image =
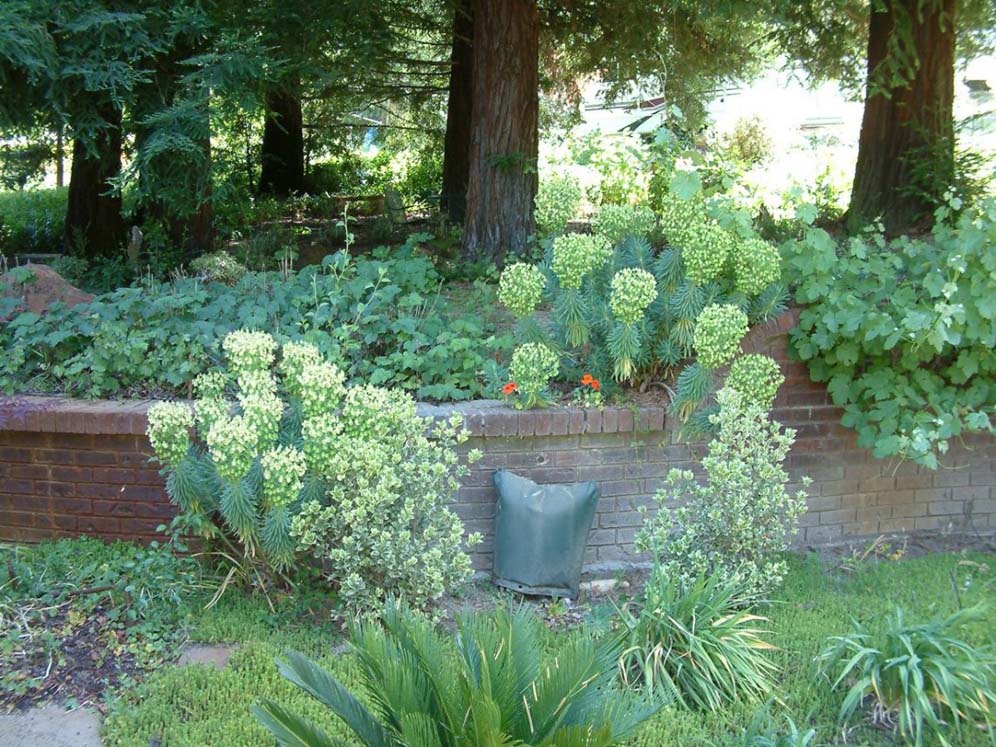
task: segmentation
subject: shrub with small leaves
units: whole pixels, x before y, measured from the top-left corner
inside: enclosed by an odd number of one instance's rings
[[[559,374],[559,357],[552,349],[541,343],[525,343],[514,350],[509,370],[510,377],[518,386],[522,407],[528,408],[546,403],[546,394],[550,380]]]
[[[522,263],[515,263],[506,267],[503,271],[499,282],[498,299],[518,317],[525,317],[534,312],[540,302],[546,283],[546,279],[541,270],[533,265]]]
[[[652,210],[646,206],[618,205],[608,204],[602,206],[594,219],[593,228],[595,234],[604,237],[613,247],[629,237],[646,237],[653,232],[656,225],[656,218]]]
[[[781,272],[781,259],[777,247],[757,237],[734,242],[731,255],[737,289],[748,295],[760,294],[766,288],[779,280]]]
[[[303,452],[291,446],[281,446],[273,449],[263,454],[261,461],[263,476],[263,497],[269,506],[286,506],[296,501],[303,487],[307,466]]]
[[[616,273],[612,278],[611,285],[610,305],[615,318],[626,324],[634,324],[642,319],[646,310],[657,297],[657,286],[655,277],[645,270],[637,268],[626,268]]]
[[[757,354],[747,354],[736,359],[731,365],[725,386],[739,392],[747,402],[756,404],[765,409],[770,408],[784,379],[777,361],[768,356]]]
[[[570,290],[580,289],[585,278],[605,265],[612,254],[612,247],[604,237],[584,234],[568,234],[557,238],[553,242],[552,270],[557,277],[562,288]]]
[[[219,282],[231,286],[236,285],[249,270],[229,253],[224,251],[217,251],[202,255],[191,261],[190,268],[193,273],[207,281]]]
[[[791,496],[786,490],[789,477],[783,466],[796,434],[793,429],[782,429],[759,404],[747,402],[737,391],[724,388],[717,393],[720,410],[710,418],[717,431],[702,462],[708,480],[704,483],[696,482],[692,471],[673,469],[667,476],[665,486],[655,497],[661,509],[647,520],[635,539],[638,550],[651,553],[666,578],[677,577],[689,583],[720,572],[727,578],[741,577],[749,594],[765,594],[780,584],[786,571],[786,562],[777,556],[788,548],[788,538],[796,531],[799,517],[806,511],[806,494],[802,490]],[[667,503],[685,501],[679,509],[671,510]]]
[[[158,402],[150,408],[147,417],[148,421],[147,434],[159,460],[166,465],[176,465],[186,457],[190,446],[190,431],[194,425],[194,418],[190,407],[185,404],[177,402]]]
[[[694,344],[699,363],[705,368],[716,369],[728,363],[736,356],[741,341],[748,331],[749,327],[747,315],[737,307],[731,304],[705,306],[695,323]]]
[[[537,225],[544,234],[551,235],[563,233],[567,225],[578,213],[584,194],[581,186],[577,179],[567,174],[555,174],[541,180],[535,200],[535,216]]]

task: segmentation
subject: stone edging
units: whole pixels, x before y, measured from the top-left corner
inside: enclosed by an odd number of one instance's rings
[[[555,407],[543,410],[518,411],[496,400],[477,400],[443,405],[419,403],[419,415],[440,419],[459,413],[463,416],[469,435],[476,437],[519,437],[661,431],[665,429],[666,410],[664,406],[619,407],[607,406],[603,408]],[[32,396],[15,396],[16,406],[0,407],[0,431],[108,435],[143,435],[146,430],[148,409],[154,404],[154,400],[86,400],[60,396]]]

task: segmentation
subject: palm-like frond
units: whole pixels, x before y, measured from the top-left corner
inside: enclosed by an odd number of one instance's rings
[[[364,686],[376,714],[352,695],[334,677],[299,654],[291,654],[279,665],[282,674],[340,715],[366,747],[406,746],[411,747],[507,747],[522,744],[567,747],[608,747],[631,734],[662,705],[661,699],[650,700],[622,690],[615,683],[616,661],[622,649],[618,639],[599,642],[579,635],[554,656],[546,655],[541,641],[540,622],[525,610],[501,610],[492,617],[473,615],[460,617],[455,648],[424,616],[391,602],[381,626],[371,623],[355,625],[351,632]],[[255,710],[263,723],[285,746],[329,747],[328,738],[303,720],[268,702]]]

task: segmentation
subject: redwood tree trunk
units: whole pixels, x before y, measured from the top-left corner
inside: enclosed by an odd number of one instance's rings
[[[930,215],[932,203],[952,181],[954,172],[953,111],[955,42],[954,19],[956,0],[887,0],[881,9],[872,8],[869,29],[867,89],[855,175],[848,217],[849,226],[854,230],[881,216],[889,232],[903,232]],[[886,62],[897,34],[907,34],[918,62],[908,83],[891,86],[879,66]]]
[[[109,180],[119,175],[121,167],[122,142],[121,135],[122,112],[112,102],[105,102],[98,106],[96,113],[108,125],[97,134],[90,147],[77,135],[74,139],[67,208],[63,239],[63,249],[67,252],[76,252],[88,259],[111,256],[121,250],[125,243],[126,231],[121,212],[121,198]]]
[[[259,192],[283,197],[304,191],[304,152],[303,119],[301,100],[297,92],[298,86],[295,80],[288,88],[274,91],[266,96],[267,109],[262,144]]]
[[[455,222],[462,222],[465,216],[470,154],[473,84],[472,71],[473,59],[472,54],[473,18],[470,0],[458,0],[454,14],[446,130],[444,144],[441,208],[448,217]]]
[[[492,260],[502,267],[507,252],[523,252],[534,229],[534,199],[537,187],[536,165],[538,149],[538,54],[539,20],[536,0],[473,0],[473,112],[463,252],[468,261]]]

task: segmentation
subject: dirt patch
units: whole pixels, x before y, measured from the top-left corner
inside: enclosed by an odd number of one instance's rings
[[[825,562],[829,569],[857,561],[877,562],[917,558],[932,554],[943,553],[976,552],[996,554],[996,534],[963,534],[920,534],[911,536],[884,534],[876,538],[830,546],[807,547],[806,550],[817,553]]]
[[[238,646],[220,645],[192,644],[184,647],[176,664],[181,667],[193,664],[201,664],[213,666],[218,669],[222,669],[226,667],[233,653],[237,650]]]
[[[19,311],[28,311],[38,314],[44,314],[54,303],[59,302],[69,307],[93,301],[94,296],[79,289],[67,282],[54,270],[46,265],[30,263],[11,270],[0,277],[0,296],[11,297],[20,299]]]
[[[0,743],[6,747],[101,747],[100,729],[101,719],[99,714],[89,709],[81,708],[69,711],[52,704],[13,714],[0,715]]]

